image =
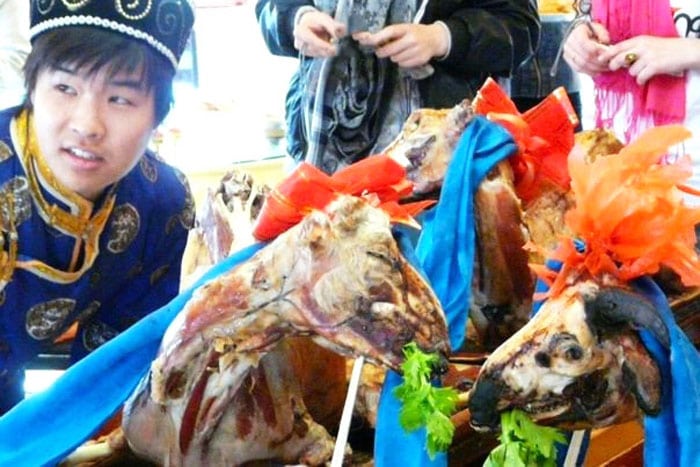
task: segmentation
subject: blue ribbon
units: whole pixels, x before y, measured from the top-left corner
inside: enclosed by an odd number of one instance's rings
[[[456,148],[445,179],[438,204],[423,216],[423,226],[414,257],[410,252],[411,246],[404,244],[402,250],[407,258],[430,282],[445,311],[452,348],[460,348],[464,340],[472,280],[475,240],[475,230],[473,210],[473,195],[482,180],[498,162],[513,154],[518,149],[510,134],[500,126],[480,117],[475,117],[464,131]],[[408,433],[399,424],[400,403],[393,393],[394,389],[402,383],[403,377],[388,370],[380,397],[375,434],[374,459],[376,467],[447,466],[447,455],[440,453],[430,460],[426,450],[426,433],[424,428]]]
[[[668,304],[668,300],[654,281],[646,276],[633,282],[635,288],[653,302],[669,331],[670,347],[666,348],[648,331],[640,329],[640,337],[659,367],[662,379],[662,389],[661,412],[656,416],[644,416],[644,464],[649,467],[681,467],[700,466],[700,354],[676,322]]]

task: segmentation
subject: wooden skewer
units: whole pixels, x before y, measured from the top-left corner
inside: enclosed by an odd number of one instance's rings
[[[360,380],[361,372],[364,362],[364,357],[360,356],[354,362],[345,402],[342,414],[333,454],[331,461],[331,467],[342,467],[345,450],[356,399]]]
[[[577,430],[573,432],[571,437],[564,462],[564,467],[574,467],[579,464],[577,462],[579,455],[580,455],[585,434],[585,430]]]

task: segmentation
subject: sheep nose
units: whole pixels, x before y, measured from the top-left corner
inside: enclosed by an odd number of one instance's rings
[[[479,379],[477,383],[472,389],[468,405],[471,417],[470,424],[476,429],[480,431],[487,431],[496,430],[500,424],[500,415],[497,409],[497,404],[502,393],[502,386],[489,377],[484,379]]]

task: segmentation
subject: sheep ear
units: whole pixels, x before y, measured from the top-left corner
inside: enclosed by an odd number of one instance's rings
[[[654,362],[646,355],[632,351],[625,351],[625,361],[622,367],[623,377],[635,396],[639,408],[645,413],[649,415],[657,415],[661,409],[661,378],[658,368]]]
[[[648,300],[640,294],[618,287],[606,287],[598,290],[593,296],[585,298],[585,307],[588,325],[593,329],[612,328],[621,323],[627,323],[649,331],[668,349],[670,345],[670,340],[668,328],[662,320],[655,306]]]
[[[331,223],[327,214],[320,211],[314,211],[305,219],[304,219],[300,234],[300,238],[307,243],[313,253],[320,253],[325,250],[325,245],[324,238],[328,237],[331,230]]]

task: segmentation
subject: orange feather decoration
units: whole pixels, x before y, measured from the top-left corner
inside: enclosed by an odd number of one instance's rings
[[[587,274],[600,278],[610,277],[623,282],[645,275],[657,273],[663,264],[676,272],[686,286],[700,286],[700,260],[695,250],[695,226],[700,220],[700,209],[684,204],[682,192],[693,192],[683,184],[691,176],[691,162],[687,155],[672,163],[663,163],[669,148],[688,138],[691,133],[680,125],[670,125],[650,129],[615,155],[599,157],[594,162],[585,162],[582,148],[575,146],[568,159],[571,186],[575,199],[575,207],[566,213],[566,222],[572,232],[586,244],[583,253],[576,249],[572,239],[565,239],[550,258],[562,262],[562,269],[555,274],[542,268],[535,268],[535,272],[550,285],[549,296],[555,296],[565,287],[572,274],[576,276]]]

